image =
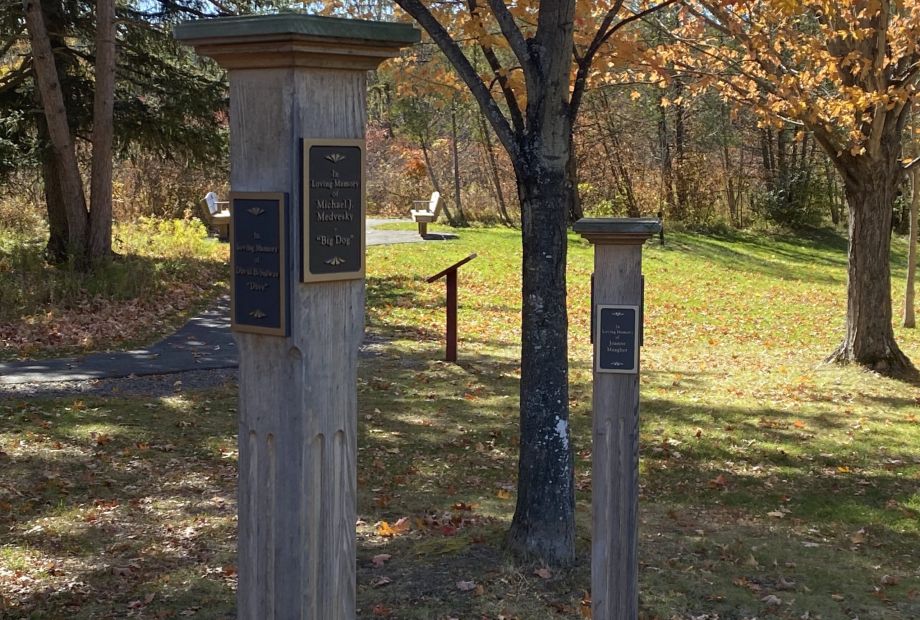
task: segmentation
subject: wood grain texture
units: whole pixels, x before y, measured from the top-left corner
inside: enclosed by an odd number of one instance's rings
[[[231,70],[231,184],[233,191],[284,191],[290,193],[292,212],[288,266],[292,274],[290,338],[236,333],[240,353],[239,460],[239,564],[238,617],[247,620],[347,620],[355,617],[356,426],[357,408],[356,379],[358,349],[364,330],[364,280],[300,284],[299,232],[301,228],[300,138],[364,138],[366,72],[296,68]]]
[[[592,537],[592,617],[596,620],[635,620],[638,616],[638,501],[639,375],[595,373],[593,390]],[[595,246],[595,305],[641,305],[641,245],[610,245],[600,244]]]

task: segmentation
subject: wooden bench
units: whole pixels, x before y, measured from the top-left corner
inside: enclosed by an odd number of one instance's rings
[[[413,201],[413,205],[427,205],[427,209],[411,209],[410,213],[413,221],[417,223],[420,236],[425,237],[427,234],[427,227],[428,223],[435,222],[439,216],[440,210],[440,193],[435,190],[428,201],[421,200]]]
[[[208,192],[204,198],[207,207],[203,211],[205,221],[207,225],[217,236],[220,241],[229,241],[230,213],[227,208],[229,201],[219,201],[217,195],[213,192]]]

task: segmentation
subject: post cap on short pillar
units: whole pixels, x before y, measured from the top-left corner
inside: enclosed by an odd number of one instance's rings
[[[191,21],[179,24],[174,29],[174,38],[187,45],[193,46],[198,54],[213,58],[224,68],[236,69],[296,66],[335,69],[374,69],[384,60],[398,55],[399,50],[420,40],[420,31],[409,24],[346,19],[300,14],[267,15],[224,17]]]
[[[574,224],[574,231],[578,233],[594,244],[635,245],[640,245],[656,234],[661,230],[661,222],[654,218],[582,218]]]

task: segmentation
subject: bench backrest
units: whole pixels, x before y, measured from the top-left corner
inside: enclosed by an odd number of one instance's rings
[[[432,193],[429,203],[428,211],[432,213],[436,220],[439,214],[440,206],[440,193],[436,191]]]
[[[210,214],[213,215],[217,214],[219,211],[217,194],[212,191],[207,193],[204,198],[204,200],[207,204],[208,209]]]

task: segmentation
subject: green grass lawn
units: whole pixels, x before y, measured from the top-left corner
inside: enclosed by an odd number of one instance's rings
[[[716,237],[672,233],[666,246],[645,247],[646,327],[642,382],[640,578],[642,618],[914,619],[920,614],[920,386],[859,370],[821,364],[841,336],[845,301],[845,241],[829,233],[801,239],[748,234]],[[589,598],[591,373],[588,325],[592,248],[571,236],[569,282],[572,436],[576,451],[580,561],[572,568],[535,572],[541,565],[514,565],[501,554],[501,538],[511,519],[516,479],[520,248],[517,231],[469,228],[454,242],[375,247],[368,250],[368,330],[377,337],[361,364],[359,380],[358,618],[448,619],[584,618]],[[225,618],[233,614],[235,502],[235,393],[231,388],[159,399],[64,399],[0,403],[0,618]],[[463,268],[460,279],[460,366],[443,364],[443,283],[427,284],[424,279],[473,251],[480,257]],[[904,352],[920,362],[920,334],[897,329]],[[900,304],[904,246],[895,244],[896,307]]]

